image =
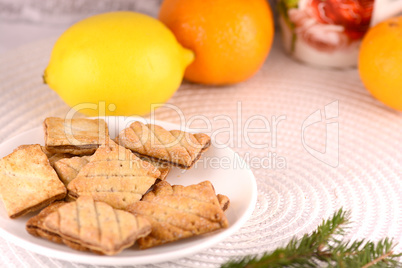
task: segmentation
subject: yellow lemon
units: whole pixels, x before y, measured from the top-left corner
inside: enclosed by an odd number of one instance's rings
[[[150,112],[151,108],[162,104],[168,100],[180,86],[185,69],[194,59],[193,52],[182,47],[177,41],[169,29],[156,19],[140,13],[122,11],[124,12],[113,12],[92,16],[73,25],[62,34],[55,44],[52,51],[50,61],[44,73],[44,81],[69,105],[78,111],[87,115],[96,116],[101,115],[143,115]]]

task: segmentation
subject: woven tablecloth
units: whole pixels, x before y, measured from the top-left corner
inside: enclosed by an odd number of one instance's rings
[[[351,211],[351,221],[348,238],[353,239],[365,238],[375,240],[388,236],[402,243],[402,114],[389,109],[371,97],[360,82],[357,69],[335,70],[310,67],[294,61],[284,54],[277,39],[264,66],[253,78],[243,83],[222,87],[211,87],[184,82],[169,102],[180,109],[190,127],[205,128],[205,119],[209,120],[215,144],[227,144],[248,162],[256,178],[258,186],[258,201],[252,216],[242,228],[232,236],[210,248],[188,257],[157,264],[150,263],[148,267],[215,267],[231,258],[248,254],[259,254],[285,244],[294,235],[300,236],[315,229],[322,220],[331,216],[333,212],[342,207]],[[48,61],[54,38],[28,45],[0,56],[0,141],[3,142],[19,133],[41,125],[46,116],[63,116],[70,110],[55,93],[42,83],[41,75]],[[87,265],[62,261],[30,252],[0,238],[0,267],[87,267]],[[177,112],[170,106],[156,110],[156,119],[174,123],[181,123]],[[400,244],[395,251],[402,251]]]

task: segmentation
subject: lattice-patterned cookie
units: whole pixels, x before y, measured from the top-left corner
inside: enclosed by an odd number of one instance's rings
[[[44,219],[50,214],[56,211],[59,207],[64,205],[68,203],[64,201],[57,201],[52,203],[48,206],[41,210],[40,213],[33,217],[28,220],[26,224],[26,229],[28,233],[34,236],[41,237],[45,238],[53,242],[59,243],[63,243],[61,236],[56,233],[52,232],[44,227]]]
[[[31,211],[40,209],[55,200],[63,199],[66,194],[66,188],[59,179],[56,173],[50,165],[47,157],[42,150],[40,145],[28,145],[17,148],[14,152],[0,160],[0,193],[9,217],[14,218],[25,214]]]
[[[91,249],[82,245],[82,244],[69,240],[63,238],[59,233],[49,229],[44,224],[46,217],[52,213],[57,211],[63,205],[68,203],[64,201],[56,201],[40,211],[40,213],[33,217],[28,220],[26,224],[26,229],[28,233],[34,236],[43,238],[51,241],[56,243],[63,244],[63,243],[76,250],[85,251],[91,251]]]
[[[153,190],[144,195],[143,199],[128,206],[126,210],[136,215],[143,216],[152,224],[152,232],[147,236],[138,240],[139,248],[144,249],[166,243],[189,237],[211,232],[228,226],[228,222],[217,196],[212,185],[208,180],[195,185],[191,185],[186,187],[178,185],[171,186],[167,181],[161,181],[154,186]]]
[[[106,142],[109,138],[108,130],[106,122],[102,119],[66,119],[51,117],[45,119],[44,123],[45,139],[45,144],[47,151],[55,153],[68,153],[76,155],[88,155],[94,153],[97,148],[102,144]]]
[[[78,174],[81,169],[89,162],[90,156],[77,156],[73,157],[65,157],[58,159],[54,162],[52,166],[53,166],[62,182],[67,186]],[[166,163],[157,161],[144,157],[139,157],[144,161],[151,163],[154,166],[160,171],[160,175],[157,179],[164,180],[170,171],[171,166]],[[56,156],[61,154],[56,154],[48,161],[52,162],[51,159]]]
[[[96,202],[89,196],[79,197],[76,201],[59,206],[28,222],[27,228],[31,230],[31,234],[41,236],[45,238],[51,238],[52,241],[59,242],[61,241],[74,249],[85,250],[90,250],[99,254],[112,255],[118,254],[125,248],[132,246],[138,238],[146,235],[151,231],[151,227],[148,221],[141,217],[137,217],[125,211],[115,209],[103,202]],[[61,239],[54,239],[58,236]]]
[[[117,143],[141,155],[165,161],[173,165],[186,169],[191,168],[200,157],[202,153],[208,149],[211,143],[208,135],[202,133],[194,134],[178,130],[167,131],[167,130],[159,126],[150,124],[144,124],[138,121],[133,123],[127,128],[120,132],[116,140]]]
[[[83,167],[75,178],[68,184],[69,196],[73,198],[80,196],[87,195],[92,196],[95,200],[105,202],[118,209],[123,209],[128,205],[141,199],[141,198],[154,183],[156,179],[160,176],[160,172],[151,164],[140,159],[129,150],[110,141],[110,145],[102,145],[91,157],[90,162]]]

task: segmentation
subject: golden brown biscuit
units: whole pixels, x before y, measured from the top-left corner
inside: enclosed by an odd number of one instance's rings
[[[156,159],[151,158],[143,156],[138,155],[141,160],[148,162],[154,166],[160,171],[160,175],[158,178],[158,179],[163,180],[165,180],[170,171],[172,167],[171,165],[165,162],[156,160]]]
[[[99,252],[94,251],[89,248],[82,245],[74,241],[71,241],[62,237],[60,234],[51,230],[44,225],[44,221],[48,215],[54,212],[63,205],[68,203],[63,201],[59,201],[51,204],[47,207],[42,210],[39,214],[29,219],[26,225],[26,229],[30,234],[34,236],[43,238],[55,243],[64,244],[68,246],[73,249],[81,251],[92,251],[97,253]]]
[[[67,154],[57,154],[52,157],[49,160],[51,164],[57,173],[62,182],[67,186],[69,182],[70,182],[76,177],[79,172],[90,160],[90,156],[75,156]],[[157,179],[163,180],[166,178],[171,169],[171,166],[164,162],[157,161],[146,157],[140,157],[141,160],[151,163],[154,166],[160,171],[160,175]],[[52,163],[52,159],[54,163]]]
[[[83,167],[75,178],[68,184],[69,196],[73,198],[86,195],[92,196],[97,201],[103,201],[118,209],[123,209],[128,205],[141,199],[142,195],[153,185],[156,179],[160,176],[160,172],[151,164],[140,159],[129,150],[110,141],[110,145],[102,145],[91,158],[90,162]]]
[[[133,123],[127,128],[120,132],[116,140],[117,143],[141,155],[146,156],[167,162],[178,167],[185,169],[191,168],[200,157],[202,153],[210,147],[211,142],[209,136],[201,133],[197,134],[193,134],[178,130],[167,131],[167,130],[159,126],[150,124],[144,124],[138,121]]]
[[[138,238],[146,235],[151,231],[151,227],[148,221],[141,217],[137,217],[125,211],[115,209],[103,202],[96,202],[89,196],[80,197],[74,202],[68,203],[57,208],[57,210],[47,215],[42,221],[44,228],[49,231],[60,236],[63,242],[67,245],[75,249],[85,250],[86,248],[99,254],[114,255],[120,252],[125,248],[132,246]]]
[[[106,122],[102,119],[66,119],[51,117],[45,119],[44,123],[45,139],[45,144],[47,151],[55,153],[68,153],[76,155],[88,155],[94,153],[99,146],[107,141],[109,136]]]
[[[222,210],[225,211],[229,208],[230,204],[230,199],[225,195],[219,194],[217,195],[218,201]]]
[[[54,154],[52,156],[48,157],[50,165],[54,168],[54,166],[55,162],[59,161],[61,159],[69,158],[74,157],[74,155],[65,153],[58,153]]]
[[[43,151],[48,158],[50,158],[55,154],[53,153],[48,151],[45,146],[41,146],[42,151]],[[33,144],[23,144],[25,145],[21,145],[14,149],[14,151],[21,149],[22,149],[31,145]]]
[[[143,199],[128,206],[127,210],[135,215],[144,217],[152,224],[152,232],[147,236],[138,240],[139,248],[144,249],[185,238],[211,232],[228,226],[228,221],[221,207],[212,185],[208,180],[195,185],[191,185],[186,187],[178,185],[171,186],[167,181],[161,181],[154,186],[153,190],[144,195]]]
[[[40,213],[33,217],[28,220],[26,224],[26,229],[28,233],[34,236],[45,238],[53,242],[57,243],[61,243],[63,242],[61,236],[56,233],[50,231],[45,228],[43,223],[45,218],[50,214],[57,210],[62,205],[66,204],[66,202],[62,201],[57,201],[52,203],[48,206],[41,210]]]
[[[66,186],[77,176],[79,172],[90,160],[90,156],[76,156],[74,157],[68,158],[64,158],[60,159],[53,164],[53,166],[58,175],[60,179]]]
[[[66,194],[66,188],[59,179],[56,173],[50,165],[47,157],[42,150],[40,145],[27,145],[19,148],[9,155],[0,160],[0,193],[9,217],[14,218],[39,209],[46,206],[53,201],[63,199]]]
[[[54,153],[48,151],[45,146],[41,146],[42,151],[43,151],[48,158],[48,159],[52,157],[54,154]]]

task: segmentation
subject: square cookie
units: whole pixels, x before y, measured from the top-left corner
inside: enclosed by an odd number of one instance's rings
[[[75,155],[86,155],[93,154],[100,145],[106,142],[109,138],[108,130],[106,122],[102,119],[67,119],[50,117],[45,119],[44,123],[45,141],[45,146],[48,151],[54,153],[67,153]]]
[[[48,205],[55,200],[63,199],[66,195],[66,189],[64,185],[59,179],[55,171],[50,165],[47,157],[39,145],[27,145],[19,148],[9,155],[0,160],[0,194],[8,214],[9,218],[15,218],[31,211],[37,210]]]

